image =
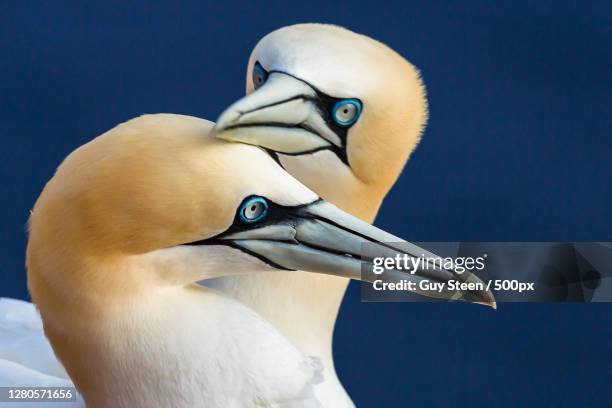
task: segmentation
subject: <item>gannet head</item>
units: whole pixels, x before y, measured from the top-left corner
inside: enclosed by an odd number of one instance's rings
[[[397,179],[408,157],[418,142],[427,117],[427,105],[424,88],[418,72],[411,64],[387,46],[366,36],[333,25],[302,24],[282,28],[267,35],[256,45],[250,57],[247,70],[247,96],[233,104],[218,118],[215,135],[227,140],[259,145],[277,154],[283,166],[305,184],[342,208],[351,209],[356,203],[346,201],[358,195],[376,211],[382,198]],[[369,208],[364,208],[360,213],[367,213]]]
[[[327,203],[284,171],[264,150],[244,144],[230,143],[208,136],[212,124],[200,119],[177,115],[154,115],[138,118],[118,126],[71,153],[45,187],[32,212],[27,257],[30,291],[44,314],[58,297],[66,300],[85,295],[98,302],[102,299],[119,296],[131,299],[132,295],[151,288],[181,287],[203,279],[233,274],[275,270],[302,270],[361,279],[361,262],[372,262],[371,253],[363,248],[363,243],[383,243],[382,251],[408,253],[416,257],[426,253],[416,246],[396,246],[402,240],[364,222]],[[410,274],[389,272],[388,279],[475,281],[479,279],[468,273],[459,274],[451,270],[428,268]],[[493,302],[491,293],[484,290],[470,290],[462,292],[447,291],[440,297],[487,303]]]

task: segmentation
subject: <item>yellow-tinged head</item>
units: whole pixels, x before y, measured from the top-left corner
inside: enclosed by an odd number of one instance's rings
[[[68,241],[82,252],[97,256],[121,254],[137,254],[194,240],[225,230],[232,221],[236,207],[247,194],[268,193],[286,204],[300,204],[305,199],[313,200],[317,197],[285,174],[263,151],[245,145],[229,144],[207,136],[213,124],[207,121],[193,117],[163,114],[143,116],[121,124],[71,153],[61,165],[42,193],[33,210],[30,223],[32,241],[38,238],[38,232],[45,233],[45,241]],[[261,179],[276,180],[285,176],[284,183],[270,183],[262,189]]]
[[[148,281],[123,267],[127,259],[136,259],[141,255],[210,237],[227,230],[234,220],[237,208],[243,199],[251,195],[265,195],[284,205],[298,205],[315,200],[317,196],[290,177],[260,149],[238,144],[230,144],[208,136],[212,124],[205,120],[179,115],[148,115],[121,124],[71,153],[46,185],[31,214],[27,260],[30,287],[36,301],[38,294],[57,284],[57,288],[73,294],[73,284],[82,289],[98,286],[114,290],[118,287],[134,289]],[[39,291],[39,281],[46,287]],[[191,276],[182,283],[191,281]]]
[[[424,87],[417,70],[401,56],[380,42],[337,26],[317,24],[301,24],[282,28],[267,35],[257,44],[250,57],[247,72],[247,96],[228,108],[219,118],[215,134],[220,138],[262,146],[278,154],[280,161],[288,171],[320,195],[347,210],[369,218],[367,213],[375,212],[384,196],[396,180],[410,154],[417,144],[427,119],[427,105]],[[363,208],[352,208],[355,196],[371,204]]]

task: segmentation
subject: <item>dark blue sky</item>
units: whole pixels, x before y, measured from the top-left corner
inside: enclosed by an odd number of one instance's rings
[[[0,116],[2,199],[2,231],[0,296],[27,298],[24,267],[25,222],[39,191],[66,154],[117,123],[143,113],[170,112],[195,115],[214,120],[223,109],[243,94],[246,59],[257,40],[272,29],[297,22],[328,22],[342,25],[387,43],[420,67],[428,90],[431,117],[424,138],[380,212],[377,225],[414,241],[612,241],[611,203],[612,145],[612,6],[611,2],[515,1],[493,2],[330,1],[216,2],[191,1],[121,2],[32,2],[4,0],[0,8]],[[514,407],[527,405],[564,407],[612,405],[610,382],[612,375],[612,304],[502,304],[497,312],[467,304],[360,304],[358,285],[351,285],[337,328],[335,349],[338,371],[359,407],[404,406]]]

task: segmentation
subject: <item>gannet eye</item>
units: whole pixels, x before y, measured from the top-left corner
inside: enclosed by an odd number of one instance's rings
[[[252,78],[255,90],[256,89],[260,87],[260,86],[264,84],[267,79],[268,75],[267,71],[263,68],[259,62],[256,62],[253,69]]]
[[[358,119],[360,115],[362,108],[361,102],[357,99],[352,98],[350,99],[344,99],[339,101],[334,105],[332,113],[333,118],[336,123],[341,126],[346,127],[351,125],[355,123]]]
[[[257,222],[265,218],[267,215],[269,207],[267,202],[265,198],[257,196],[253,196],[245,200],[241,206],[239,210],[240,219],[244,222],[249,224]]]

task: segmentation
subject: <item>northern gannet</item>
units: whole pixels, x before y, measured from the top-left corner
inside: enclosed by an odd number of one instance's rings
[[[46,185],[31,213],[27,254],[28,288],[41,314],[45,332],[55,352],[90,407],[301,407],[320,406],[312,387],[328,374],[312,359],[307,357],[261,316],[235,300],[194,282],[219,276],[267,273],[268,279],[277,279],[298,269],[359,279],[362,261],[370,260],[360,245],[365,242],[400,242],[396,238],[327,203],[284,171],[264,150],[243,144],[229,143],[210,136],[212,122],[180,115],[147,115],[121,124],[71,153]],[[469,280],[475,276],[442,270],[418,270],[412,279]],[[493,296],[486,290],[443,295],[460,295],[471,301],[490,302]],[[278,307],[291,309],[291,301]],[[390,279],[407,276],[390,274]]]
[[[424,86],[415,67],[383,43],[336,26],[316,24],[300,24],[279,29],[265,36],[255,47],[248,62],[246,88],[248,95],[231,106],[220,115],[215,131],[218,138],[261,146],[273,153],[287,171],[323,198],[361,219],[372,223],[384,197],[397,179],[409,156],[416,146],[427,118],[427,105]],[[334,373],[332,354],[332,336],[338,310],[349,280],[329,276],[295,273],[278,279],[264,274],[221,279],[210,283],[262,314],[305,352],[322,358],[328,375],[325,382],[317,387],[317,395],[331,407],[353,406]]]

